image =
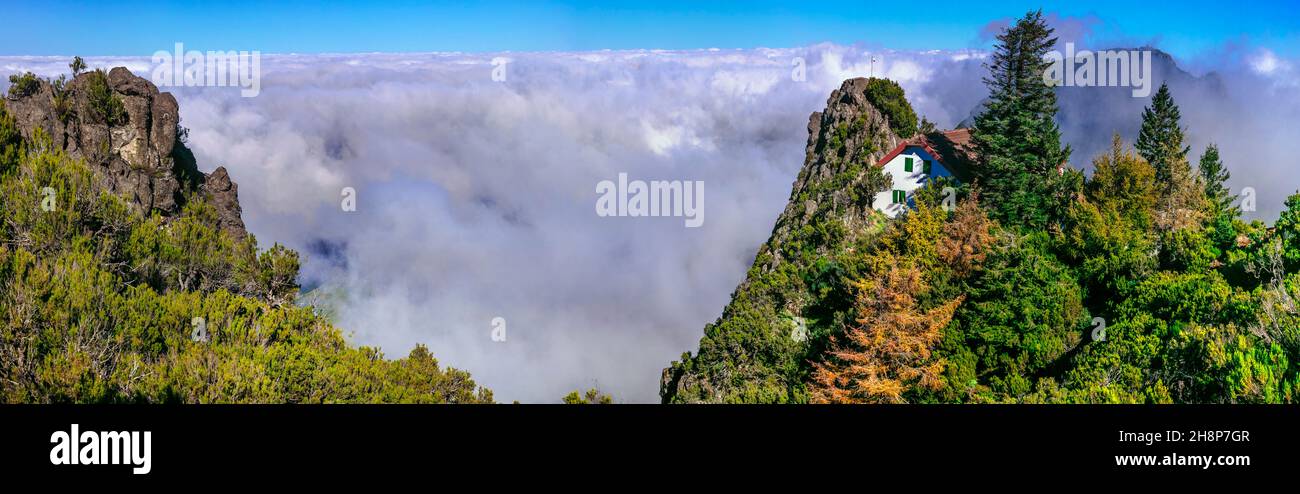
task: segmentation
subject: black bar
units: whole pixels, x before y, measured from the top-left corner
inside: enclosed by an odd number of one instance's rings
[[[652,478],[668,465],[687,469],[724,461],[767,472],[853,468],[895,472],[1033,472],[1040,475],[1163,476],[1191,480],[1214,476],[1251,477],[1287,473],[1296,463],[1300,429],[1293,425],[1300,409],[1292,406],[1079,406],[665,406],[643,405],[587,406],[539,405],[456,406],[134,406],[0,405],[0,473],[21,478],[88,478],[153,483],[166,479],[308,478],[323,481],[334,476],[420,478],[436,472],[500,476],[502,469],[532,468],[556,473],[594,471],[631,478]],[[50,459],[52,433],[69,430],[76,423],[81,431],[151,431],[151,472],[137,476],[130,465],[53,465]],[[1249,465],[1116,466],[1116,455],[1171,455],[1249,456]],[[1121,430],[1143,439],[1160,432],[1160,441],[1121,441]],[[1196,431],[1211,431],[1212,442],[1191,441]],[[1183,440],[1171,443],[1168,431],[1178,431]]]

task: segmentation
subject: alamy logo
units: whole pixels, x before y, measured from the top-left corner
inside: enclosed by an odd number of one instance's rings
[[[704,221],[704,181],[653,181],[647,182],[639,180],[628,181],[627,173],[619,173],[617,183],[609,180],[603,180],[596,185],[596,192],[600,195],[595,206],[597,214],[602,217],[614,216],[651,217],[666,216],[686,218],[684,223],[687,228],[700,227]]]
[[[1043,79],[1048,86],[1100,87],[1134,87],[1130,94],[1137,99],[1150,96],[1153,71],[1151,50],[1105,50],[1093,52],[1088,50],[1076,51],[1073,43],[1066,43],[1066,50],[1064,54],[1055,50],[1048,53],[1043,58],[1051,64],[1044,70]]]
[[[131,471],[135,474],[148,474],[151,470],[150,448],[151,442],[151,431],[142,432],[132,431],[112,432],[90,431],[79,432],[79,424],[71,424],[70,432],[57,431],[51,434],[50,441],[54,445],[50,453],[50,462],[55,465],[130,465],[136,467]]]
[[[260,51],[213,51],[203,52],[196,50],[185,51],[182,43],[175,43],[174,53],[161,50],[155,52],[151,59],[154,66],[151,73],[151,82],[160,87],[240,87],[242,97],[254,97],[260,94],[261,81]]]

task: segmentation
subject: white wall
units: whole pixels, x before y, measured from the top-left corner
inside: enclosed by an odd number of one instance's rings
[[[901,153],[885,164],[883,172],[892,177],[893,186],[890,190],[877,194],[873,203],[874,208],[883,212],[892,219],[905,209],[914,206],[914,191],[924,186],[931,177],[949,177],[953,175],[942,164],[922,148],[918,146],[909,146]],[[894,204],[892,198],[892,190],[902,190],[907,192],[907,202],[903,204]],[[913,157],[913,172],[909,173],[904,170],[906,157]],[[931,160],[933,163],[930,176],[924,173],[924,160]]]

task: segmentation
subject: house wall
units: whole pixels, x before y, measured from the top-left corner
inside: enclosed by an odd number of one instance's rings
[[[879,194],[874,198],[873,207],[892,218],[896,216],[904,210],[914,206],[914,191],[922,187],[933,177],[953,177],[952,173],[920,146],[909,146],[900,154],[884,165],[884,172],[892,177],[893,183],[892,189]],[[893,204],[893,190],[901,190],[907,192],[907,201],[903,204]],[[909,173],[905,171],[905,161],[909,156],[914,160],[913,172]],[[931,160],[933,164],[930,175],[925,174],[923,164],[925,160]]]

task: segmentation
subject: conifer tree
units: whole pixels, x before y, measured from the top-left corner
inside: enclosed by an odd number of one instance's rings
[[[1061,146],[1059,129],[1054,119],[1057,109],[1055,90],[1045,83],[1043,75],[1051,63],[1043,58],[1055,45],[1054,30],[1047,25],[1040,10],[1029,13],[997,37],[997,44],[988,67],[990,74],[983,80],[992,93],[984,111],[975,121],[973,138],[982,162],[975,169],[976,181],[981,186],[993,217],[1005,225],[1018,225],[1034,228],[1044,227],[1062,210],[1065,196],[1061,188],[1060,171],[1070,156],[1070,148]]]
[[[1220,157],[1219,150],[1215,144],[1210,144],[1201,156],[1198,169],[1203,184],[1208,220],[1209,237],[1216,247],[1226,250],[1236,239],[1236,231],[1233,222],[1241,216],[1241,208],[1233,203],[1238,199],[1225,185],[1230,176]]]
[[[889,269],[882,280],[858,282],[857,325],[848,329],[842,338],[833,338],[828,360],[815,365],[812,380],[812,402],[817,403],[902,403],[906,401],[904,394],[911,388],[935,390],[942,386],[943,360],[932,355],[933,349],[942,337],[941,331],[951,320],[961,298],[955,299],[927,311],[918,309],[915,294],[929,290],[920,270],[914,267]]]
[[[1181,123],[1180,111],[1166,83],[1161,85],[1150,106],[1144,109],[1140,132],[1135,146],[1139,154],[1150,163],[1155,171],[1157,188],[1160,192],[1155,225],[1162,231],[1177,230],[1198,224],[1204,216],[1206,197],[1197,177],[1192,174],[1187,155],[1189,150]]]
[[[1216,145],[1211,143],[1202,155],[1199,164],[1199,172],[1203,179],[1206,198],[1210,200],[1214,213],[1219,214],[1225,213],[1235,217],[1240,215],[1240,209],[1232,203],[1237,199],[1224,184],[1230,178],[1230,174],[1221,160],[1219,151]]]
[[[1152,100],[1151,106],[1144,108],[1141,128],[1135,146],[1141,156],[1151,164],[1156,172],[1156,182],[1163,187],[1172,188],[1176,180],[1186,175],[1187,155],[1190,148],[1184,144],[1184,132],[1180,125],[1181,115],[1167,85],[1162,83]]]

